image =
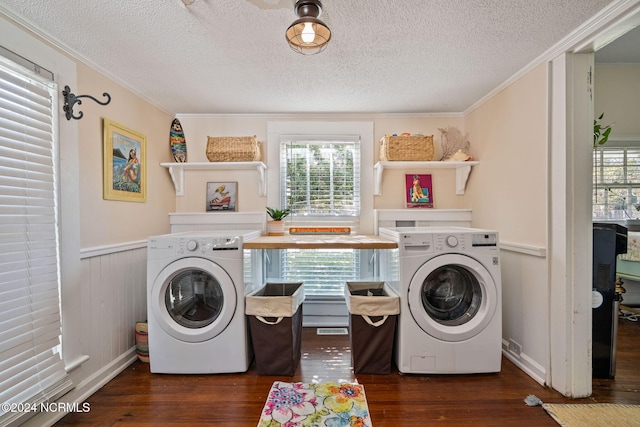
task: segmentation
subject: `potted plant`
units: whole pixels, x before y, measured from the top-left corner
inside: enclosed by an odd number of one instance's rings
[[[610,134],[612,130],[611,125],[607,125],[605,126],[600,124],[600,120],[604,119],[603,118],[604,114],[603,112],[598,118],[599,119],[594,119],[594,140],[593,144],[595,149],[599,145],[603,145],[608,141]]]
[[[598,154],[597,149],[599,145],[605,144],[608,140],[610,136],[612,129],[611,125],[603,125],[599,122],[604,118],[604,112],[596,119],[594,119],[594,138],[593,142],[594,158],[594,164],[597,164],[597,158]],[[598,196],[598,168],[594,168],[594,182],[595,180],[594,188],[596,203]]]
[[[284,235],[284,224],[283,219],[291,213],[289,209],[283,209],[283,210],[267,207],[266,209],[267,213],[271,219],[267,224],[267,229],[268,235],[277,236]]]

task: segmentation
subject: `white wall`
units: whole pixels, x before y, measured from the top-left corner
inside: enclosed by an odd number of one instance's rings
[[[60,401],[80,403],[135,359],[134,334],[135,321],[146,320],[146,239],[149,235],[169,232],[168,213],[174,210],[175,194],[167,172],[157,164],[170,159],[168,133],[172,118],[107,78],[55,48],[33,33],[11,21],[7,16],[0,14],[0,32],[3,46],[54,72],[60,91],[67,84],[75,94],[98,94],[109,92],[114,99],[106,108],[86,101],[79,107],[84,114],[83,119],[67,121],[62,110],[62,95],[57,99],[60,122],[58,131],[60,159],[61,300],[63,329],[62,356],[75,388]],[[102,117],[107,117],[145,134],[148,139],[147,153],[149,190],[147,203],[102,201]],[[48,425],[65,413],[50,413],[37,415],[27,423],[34,426]]]
[[[467,193],[473,207],[473,227],[499,230],[502,248],[503,332],[504,349],[508,349],[509,339],[522,346],[521,355],[505,352],[517,364],[539,382],[545,383],[548,369],[548,318],[549,314],[548,263],[546,258],[547,238],[547,85],[546,66],[542,63],[475,109],[469,112],[465,119],[465,128],[470,134],[478,136],[475,141],[480,164],[473,169],[474,178],[468,184]]]
[[[169,131],[173,117],[150,104],[116,83],[82,63],[78,63],[78,81],[76,90],[80,93],[88,93],[96,96],[105,92],[110,93],[112,100],[106,107],[86,101],[80,106],[85,116],[77,122],[79,137],[79,179],[81,246],[85,249],[147,239],[149,235],[169,233],[167,214],[175,209],[176,198],[172,183],[166,169],[159,166],[161,162],[172,161],[169,145]],[[141,167],[146,168],[147,190],[147,199],[146,203],[103,200],[103,127],[102,122],[105,117],[146,136],[147,141],[146,160]]]
[[[612,137],[640,136],[640,64],[596,64],[594,75],[594,111],[596,118],[605,113],[601,124],[612,125]]]
[[[267,129],[268,122],[287,121],[320,121],[331,122],[350,121],[354,122],[369,121],[374,122],[373,157],[363,160],[363,167],[372,167],[378,160],[378,141],[386,134],[407,132],[434,135],[435,159],[439,159],[441,152],[441,141],[439,127],[456,126],[464,133],[464,122],[461,114],[425,115],[384,115],[358,116],[308,115],[282,116],[278,115],[242,116],[207,115],[186,115],[177,115],[185,132],[187,142],[188,160],[192,162],[206,162],[206,145],[208,136],[237,136],[256,135],[263,144],[263,159],[267,164],[269,151]],[[190,171],[185,174],[185,195],[176,198],[176,212],[204,212],[206,184],[209,181],[226,181],[232,179],[238,181],[239,195],[238,205],[240,211],[255,211],[263,212],[267,204],[266,197],[259,196],[257,192],[257,176],[255,171]],[[463,196],[456,195],[455,173],[453,169],[438,169],[430,170],[426,167],[412,170],[385,170],[383,178],[382,196],[374,196],[373,205],[375,209],[399,209],[405,207],[404,192],[404,173],[432,173],[434,189],[435,207],[442,209],[454,209],[471,208],[470,200]],[[471,153],[474,154],[476,135],[470,134]],[[278,171],[267,170],[268,175]],[[472,170],[470,181],[475,178]],[[275,190],[268,187],[268,192]]]

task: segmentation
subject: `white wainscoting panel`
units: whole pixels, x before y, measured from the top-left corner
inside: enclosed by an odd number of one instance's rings
[[[86,329],[87,353],[91,357],[86,364],[92,374],[106,366],[135,346],[135,322],[146,321],[146,245],[142,248],[124,250],[82,259],[83,276],[86,280],[83,289],[83,318]]]
[[[63,339],[80,340],[83,355],[70,363],[67,367],[75,388],[57,401],[64,403],[81,403],[136,360],[135,341],[135,322],[147,320],[146,291],[147,250],[146,242],[132,242],[106,247],[83,249],[80,256],[81,294],[81,337],[65,335],[63,330]],[[62,411],[58,412],[39,413],[28,421],[26,427],[52,425],[66,414]]]
[[[266,232],[266,212],[211,212],[205,213],[187,212],[185,213],[170,213],[169,217],[171,229],[171,233],[191,231],[214,230],[260,230],[264,235]]]

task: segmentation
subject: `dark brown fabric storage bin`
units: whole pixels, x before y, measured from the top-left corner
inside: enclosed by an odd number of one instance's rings
[[[387,285],[383,282],[347,282],[345,289],[345,297],[350,315],[349,329],[354,373],[387,374],[391,372],[391,368],[397,318],[400,308],[398,295]]]
[[[302,309],[302,304],[304,297],[302,282],[294,283],[267,283],[257,291],[253,292],[246,297],[246,313],[249,319],[249,326],[255,357],[257,372],[262,375],[294,375],[301,357],[302,322],[303,318]]]

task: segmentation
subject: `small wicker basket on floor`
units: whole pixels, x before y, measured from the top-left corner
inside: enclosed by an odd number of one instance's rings
[[[432,160],[434,154],[433,135],[428,136],[385,136],[380,141],[380,154],[379,152],[380,161],[428,161]]]
[[[207,141],[206,154],[209,161],[214,162],[232,162],[257,161],[261,161],[261,144],[256,136],[226,137],[213,137],[209,136]]]
[[[135,327],[135,334],[136,352],[138,357],[141,362],[149,363],[148,333],[148,325],[146,321],[144,322],[136,322]]]

